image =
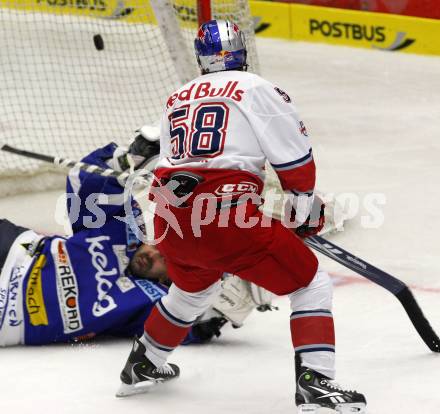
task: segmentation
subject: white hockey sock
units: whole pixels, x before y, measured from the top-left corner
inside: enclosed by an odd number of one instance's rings
[[[145,334],[140,338],[140,342],[146,347],[145,355],[157,368],[165,364],[169,355],[172,353],[170,352],[161,350],[154,346],[150,339]]]

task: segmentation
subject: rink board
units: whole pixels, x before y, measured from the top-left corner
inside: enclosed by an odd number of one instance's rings
[[[295,40],[327,43],[337,45],[392,51],[431,55],[440,55],[440,20],[429,19],[359,11],[347,10],[295,4],[269,3],[262,1],[251,1],[251,10],[256,22],[257,34],[266,37],[274,37]]]

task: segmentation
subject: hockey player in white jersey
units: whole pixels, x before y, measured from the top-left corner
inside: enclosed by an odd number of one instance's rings
[[[137,392],[152,382],[172,379],[179,375],[178,366],[166,362],[170,354],[180,343],[197,317],[207,309],[218,291],[220,276],[227,271],[279,295],[288,295],[291,303],[290,327],[296,366],[296,402],[300,413],[336,412],[343,413],[364,413],[366,402],[363,394],[345,390],[335,383],[335,339],[332,312],[332,289],[328,274],[318,267],[318,260],[300,239],[318,233],[324,223],[324,206],[314,194],[315,180],[315,167],[310,140],[303,122],[299,119],[290,96],[278,87],[256,75],[247,73],[245,38],[235,23],[214,20],[201,25],[195,41],[195,50],[202,75],[182,87],[169,97],[161,126],[161,153],[155,173],[158,183],[153,192],[167,201],[166,208],[177,218],[179,229],[169,228],[169,224],[158,214],[155,218],[155,235],[168,234],[157,247],[166,259],[169,275],[173,282],[168,294],[159,301],[145,322],[143,337],[135,339],[132,352],[121,374],[122,385],[118,395],[127,395]],[[265,160],[270,162],[291,202],[291,217],[297,228],[288,228],[279,221],[263,216],[258,207],[260,194],[263,189]]]

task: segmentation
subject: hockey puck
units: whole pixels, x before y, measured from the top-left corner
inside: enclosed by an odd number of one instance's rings
[[[93,39],[95,47],[98,51],[100,51],[104,49],[104,42],[102,36],[99,34],[97,34],[93,36]]]

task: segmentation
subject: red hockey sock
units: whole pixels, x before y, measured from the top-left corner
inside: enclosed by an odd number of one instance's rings
[[[321,309],[316,310],[309,310],[292,312],[290,322],[292,342],[296,352],[301,352],[328,351],[335,352],[335,336],[333,319],[332,314],[329,310]]]
[[[156,305],[145,322],[144,327],[145,335],[152,345],[161,350],[170,351],[177,347],[181,343],[188,333],[194,321],[189,322],[180,320],[171,314],[164,306],[161,301],[158,301]]]

